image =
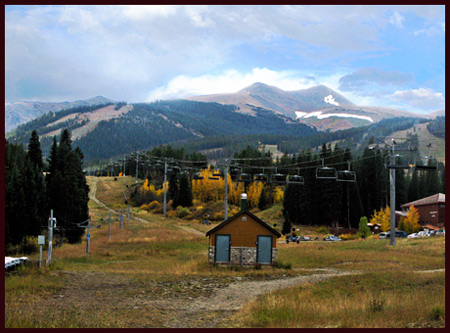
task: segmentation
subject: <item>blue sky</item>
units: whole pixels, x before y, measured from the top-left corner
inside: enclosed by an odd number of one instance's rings
[[[445,6],[277,6],[69,6],[5,6],[5,88],[6,102],[27,101],[72,101],[101,95],[112,99],[139,102],[206,94],[235,92],[255,82],[261,82],[287,90],[299,90],[323,83],[359,105],[389,107],[427,114],[445,107]]]

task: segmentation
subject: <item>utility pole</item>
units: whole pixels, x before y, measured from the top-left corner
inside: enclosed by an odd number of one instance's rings
[[[138,183],[138,155],[139,153],[136,149],[136,183]]]
[[[395,225],[395,194],[396,196],[395,188],[395,162],[394,147],[395,143],[394,142],[391,148],[391,152],[392,166],[394,166],[394,168],[390,168],[390,245],[393,245],[392,246],[396,244]]]
[[[111,221],[111,213],[109,212],[108,227],[108,241],[110,241],[111,237],[111,231],[110,227]]]
[[[165,164],[164,179],[164,201],[163,214],[164,218],[166,218],[167,208],[167,168],[168,170],[167,160],[165,160]]]
[[[225,163],[226,163],[224,171],[225,183],[224,203],[224,220],[227,220],[228,218],[228,179],[229,165],[227,159],[225,159]]]
[[[87,252],[87,256],[89,256],[90,244],[90,218],[88,219],[87,232],[87,246],[86,250]]]
[[[56,217],[54,220],[53,216],[53,210],[51,210],[51,216],[49,220],[49,238],[48,249],[48,253],[47,266],[49,266],[51,265],[52,253],[52,249],[53,231],[54,226],[53,223],[55,221],[56,224]]]
[[[123,175],[125,178],[125,170],[126,160],[126,156],[124,155],[123,170]]]

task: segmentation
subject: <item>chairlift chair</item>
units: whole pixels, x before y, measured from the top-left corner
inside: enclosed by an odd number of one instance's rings
[[[194,174],[193,179],[196,180],[200,180],[204,179],[203,175],[202,177],[200,173],[201,172],[198,172]]]
[[[304,177],[299,175],[289,175],[288,178],[288,184],[293,184],[304,185]]]
[[[272,183],[281,184],[286,184],[286,176],[285,174],[277,173],[276,174],[272,174],[270,178],[270,182]]]
[[[213,172],[212,176],[215,177],[224,177],[224,173],[222,171],[218,170],[214,172]]]
[[[242,173],[239,175],[238,182],[251,182],[252,180],[252,175],[250,174],[244,173]]]
[[[316,168],[316,179],[325,179],[336,180],[337,176],[337,173],[335,168],[331,167],[326,167],[322,166],[324,167]]]
[[[354,171],[346,170],[338,170],[337,173],[336,181],[347,182],[356,182],[356,174]]]
[[[254,181],[261,182],[267,182],[268,178],[267,174],[261,173],[259,173],[254,175]]]

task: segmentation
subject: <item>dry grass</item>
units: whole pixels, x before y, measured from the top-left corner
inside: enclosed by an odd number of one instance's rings
[[[313,285],[308,285],[272,293],[262,297],[250,305],[246,306],[242,312],[233,319],[238,327],[314,328],[337,327],[342,328],[431,327],[443,327],[445,310],[441,311],[442,316],[434,314],[437,309],[445,309],[445,277],[445,273],[438,273],[420,274],[389,271],[385,272],[367,273],[362,275],[340,277]]]
[[[173,290],[183,281],[198,277],[212,279],[240,277],[262,278],[272,276],[307,274],[301,269],[330,268],[361,271],[360,275],[338,277],[323,282],[271,293],[244,307],[243,311],[221,325],[232,327],[374,327],[441,326],[445,316],[445,273],[413,273],[417,270],[442,269],[445,265],[445,237],[433,237],[422,239],[398,239],[395,247],[390,246],[388,240],[349,241],[332,243],[320,241],[295,244],[278,244],[280,261],[293,265],[291,270],[266,268],[261,270],[210,266],[207,261],[208,239],[188,232],[178,227],[184,225],[205,232],[213,227],[178,219],[167,219],[141,211],[134,212],[150,222],[125,221],[123,230],[115,219],[118,215],[112,215],[111,240],[108,240],[108,211],[91,201],[90,210],[94,225],[98,223],[103,226],[91,230],[90,256],[86,256],[86,239],[80,243],[54,248],[51,270],[23,269],[17,274],[8,275],[5,280],[5,314],[7,327],[162,327],[161,319],[171,315],[169,310],[150,307],[136,309],[126,301],[137,298],[155,283],[169,283]],[[60,291],[69,287],[67,273],[92,275],[94,286],[86,282],[86,288],[92,288],[91,299],[68,305],[56,297]],[[127,182],[126,178],[116,181],[104,178],[98,182],[98,196],[113,208],[122,199],[115,192]],[[102,287],[103,281],[96,281],[100,278],[113,281],[108,285],[119,286],[112,290]],[[29,258],[36,260],[40,254],[34,254]]]

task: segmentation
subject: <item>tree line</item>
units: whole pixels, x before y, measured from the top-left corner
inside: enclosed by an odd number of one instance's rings
[[[61,135],[58,142],[54,136],[50,155],[47,161],[43,161],[41,145],[36,130],[32,131],[27,148],[20,144],[5,141],[5,241],[7,249],[20,244],[28,236],[36,236],[43,233],[47,228],[51,208],[57,220],[56,234],[59,235],[59,242],[66,240],[70,243],[79,242],[84,231],[85,222],[89,219],[88,202],[88,194],[89,190],[83,170],[83,153],[78,147],[73,150],[71,136],[67,128]]]

